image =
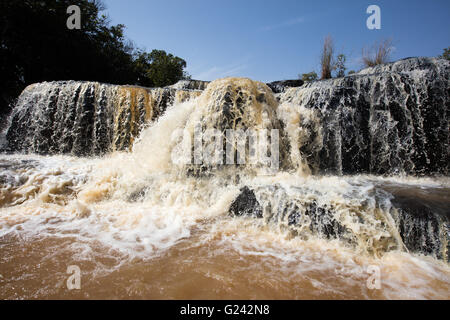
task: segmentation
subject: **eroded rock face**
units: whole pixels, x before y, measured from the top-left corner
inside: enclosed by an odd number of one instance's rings
[[[340,223],[335,210],[330,203],[324,203],[313,198],[302,195],[301,190],[296,190],[296,188],[287,188],[277,184],[250,188],[246,186],[241,189],[239,195],[232,204],[229,209],[229,213],[234,216],[242,216],[264,218],[265,222],[271,225],[275,225],[283,229],[289,229],[293,235],[300,236],[303,238],[307,238],[311,236],[317,236],[329,239],[333,239],[340,238],[350,240],[346,232],[346,228]]]
[[[229,211],[233,216],[250,216],[260,218],[262,218],[262,210],[261,206],[258,202],[253,191],[247,187],[241,188],[241,192],[234,202],[231,205]]]
[[[402,250],[434,256],[436,258],[449,261],[450,221],[450,211],[447,198],[450,190],[429,190],[426,199],[417,195],[422,191],[409,187],[393,187],[380,186],[361,198],[342,193],[342,198],[331,199],[328,194],[320,194],[319,190],[313,191],[307,187],[292,186],[288,187],[276,184],[266,186],[244,187],[229,209],[230,214],[237,217],[241,216],[262,218],[269,227],[288,230],[295,236],[307,239],[314,237],[329,239],[338,239],[364,252],[380,256],[392,250]]]
[[[450,105],[450,62],[442,59],[426,58],[411,58],[390,64],[362,70],[359,74],[337,79],[308,83],[299,88],[290,88],[280,95],[280,110],[290,108],[291,112],[286,118],[291,118],[298,114],[300,119],[299,128],[304,132],[299,149],[302,158],[307,161],[313,172],[330,174],[351,174],[358,173],[391,174],[402,173],[420,175],[434,173],[449,174],[449,125],[448,112]],[[307,121],[305,110],[311,110],[315,120]]]
[[[449,254],[450,244],[450,189],[439,189],[429,190],[425,188],[409,188],[394,186],[383,186],[384,189],[391,193],[393,197],[391,201],[396,210],[391,213],[393,217],[400,234],[403,242],[408,250],[436,256],[436,258],[450,260]]]

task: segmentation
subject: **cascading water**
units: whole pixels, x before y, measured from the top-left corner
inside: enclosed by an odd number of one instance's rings
[[[118,86],[89,82],[55,82],[34,84],[26,88],[19,98],[17,104],[10,118],[10,124],[6,134],[9,150],[31,153],[46,154],[98,155],[117,150],[128,150],[146,123],[159,117],[169,105],[184,101],[194,96],[198,96],[201,92],[193,90],[176,89],[171,87],[150,89],[127,86]]]
[[[301,87],[288,89],[280,95],[280,104],[285,123],[293,124],[295,130],[303,130],[300,152],[307,161],[314,172],[337,174],[371,173],[376,174],[406,174],[423,175],[432,173],[449,174],[449,141],[448,112],[450,105],[450,67],[448,61],[426,58],[417,58],[405,60],[378,68],[364,70],[354,76],[311,83]]]
[[[360,75],[287,89],[275,96],[265,84],[247,79],[222,79],[209,83],[182,83],[166,89],[149,89],[74,82],[44,83],[27,88],[19,99],[7,132],[10,150],[54,155],[10,154],[1,156],[0,230],[2,265],[0,281],[2,298],[74,297],[79,298],[373,298],[449,298],[450,272],[448,258],[450,180],[445,176],[419,177],[426,173],[448,174],[448,81],[448,72],[426,87],[412,86],[409,76],[393,70],[385,70],[374,75]],[[246,149],[241,163],[221,161],[214,164],[196,163],[195,141],[196,127],[203,132],[214,129],[225,137],[227,130],[277,130],[279,139],[278,172],[270,172],[265,164],[249,162],[250,140],[242,142]],[[81,292],[66,291],[65,282],[67,265],[79,265],[84,278]],[[367,284],[369,266],[381,269],[381,288],[373,291]],[[173,163],[174,155],[180,146],[188,155],[183,163]],[[441,88],[443,96],[431,97],[436,88]],[[176,131],[183,132],[185,140],[176,139]],[[433,61],[437,65],[448,69],[448,63]],[[375,176],[381,173],[398,173],[390,176]],[[225,138],[222,150],[231,142]],[[438,99],[442,108],[435,111]]]

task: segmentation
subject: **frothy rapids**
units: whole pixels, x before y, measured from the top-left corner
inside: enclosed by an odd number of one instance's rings
[[[196,299],[200,298],[299,299],[303,298],[412,299],[449,299],[450,271],[448,264],[448,217],[450,181],[446,176],[432,177],[394,176],[323,174],[316,160],[326,130],[319,112],[280,96],[276,97],[265,84],[245,79],[228,79],[215,80],[203,91],[173,102],[160,118],[151,117],[151,107],[142,113],[148,124],[138,133],[126,138],[118,133],[119,118],[107,118],[114,129],[107,140],[109,153],[95,157],[80,157],[78,151],[68,155],[5,154],[1,156],[0,225],[0,298],[169,298]],[[173,152],[180,145],[174,134],[178,129],[193,136],[197,123],[203,130],[214,129],[224,132],[228,129],[277,129],[280,133],[279,172],[268,174],[265,166],[251,164],[217,165],[173,164]],[[68,291],[66,285],[66,268],[71,265],[78,265],[82,271],[81,290]],[[380,271],[380,288],[374,288],[369,285],[373,268]],[[134,95],[149,103],[149,95],[142,89]],[[128,119],[123,122],[130,126],[130,118],[138,109],[131,108]],[[39,141],[30,137],[25,143],[36,146]],[[133,148],[118,148],[120,141]],[[102,111],[93,103],[92,112]],[[85,142],[94,149],[97,142]],[[410,199],[423,200],[411,204]],[[71,149],[80,146],[71,142]],[[56,102],[57,115],[60,105]]]

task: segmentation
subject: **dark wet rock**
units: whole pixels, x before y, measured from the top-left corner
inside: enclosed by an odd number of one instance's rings
[[[405,207],[400,209],[396,220],[402,240],[407,249],[412,252],[421,253],[428,255],[432,255],[439,259],[444,259],[450,262],[450,260],[447,253],[449,248],[450,232],[449,223],[434,213],[428,207],[417,208],[409,207]]]
[[[295,187],[287,189],[280,185],[276,184],[250,188],[246,186],[242,188],[241,192],[231,206],[229,212],[234,216],[249,216],[263,218],[266,223],[291,232],[292,235],[307,238],[311,235],[327,239],[338,239],[349,245],[366,247],[368,242],[372,243],[370,248],[364,248],[370,252],[380,254],[393,250],[400,250],[405,249],[410,252],[433,256],[438,259],[450,261],[448,254],[450,247],[450,189],[434,188],[425,190],[409,186],[379,186],[374,189],[373,207],[387,214],[375,215],[369,211],[369,216],[365,217],[357,213],[368,204],[361,203],[359,208],[355,207],[353,215],[347,216],[346,219],[356,219],[361,226],[367,226],[369,231],[375,228],[383,230],[387,233],[380,238],[373,233],[364,231],[365,227],[352,229],[347,227],[338,219],[340,211],[326,199],[303,197],[303,189]],[[394,225],[390,223],[387,217],[389,213],[393,219]],[[397,233],[401,238],[401,242],[397,240]],[[348,215],[353,210],[349,207]]]
[[[450,190],[439,188],[420,189],[416,188],[401,188],[400,187],[384,187],[393,195],[392,204],[397,210],[392,214],[404,244],[409,251],[414,252],[432,255],[439,259],[450,261],[448,253],[450,248]]]
[[[326,205],[322,206],[318,206],[317,202],[314,201],[305,205],[304,206],[304,210],[300,210],[298,206],[294,206],[294,210],[289,214],[288,219],[288,226],[296,226],[300,224],[303,217],[307,217],[310,222],[309,227],[310,230],[313,234],[330,239],[331,238],[339,238],[345,233],[345,229],[334,217],[332,208]]]
[[[246,187],[244,187],[240,190],[241,192],[234,202],[231,205],[229,211],[231,215],[238,216],[251,216],[259,218],[262,218],[262,208],[256,198],[254,191]]]
[[[299,79],[294,79],[296,80],[287,80],[277,81],[269,83],[267,83],[267,86],[275,93],[279,93],[283,92],[286,88],[293,87],[299,87],[303,85],[304,83],[304,81]]]
[[[295,231],[296,227],[301,227],[307,225],[312,234],[326,238],[338,238],[344,235],[346,230],[335,218],[332,207],[327,205],[319,205],[316,201],[312,201],[305,203],[298,202],[295,198],[289,198],[285,191],[281,186],[276,185],[274,186],[268,186],[258,189],[261,199],[257,199],[255,191],[246,186],[242,188],[240,193],[230,207],[229,212],[234,216],[251,216],[259,218],[265,218],[268,222],[288,227]]]
[[[315,128],[304,128],[309,136],[300,148],[301,157],[306,160],[314,173],[333,174],[369,173],[385,175],[401,173],[419,175],[436,174],[448,174],[450,167],[450,153],[449,142],[450,136],[448,112],[450,105],[450,61],[432,58],[411,58],[363,70],[357,74],[341,78],[307,83],[301,87],[280,94],[280,103],[292,103],[307,109],[313,109],[318,119],[314,124]]]
[[[320,206],[315,202],[311,202],[308,206],[305,213],[311,220],[310,228],[312,232],[321,235],[325,236],[328,238],[337,238],[343,235],[345,229],[335,218],[333,214],[332,209],[326,205]]]
[[[146,189],[148,188],[142,188],[137,190],[136,190],[129,194],[127,198],[128,201],[131,202],[138,202],[143,200],[148,190]]]

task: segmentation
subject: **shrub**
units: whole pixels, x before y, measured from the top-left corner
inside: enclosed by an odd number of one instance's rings
[[[310,82],[318,80],[318,76],[316,72],[312,71],[314,72],[306,73],[301,75],[301,79],[305,82]]]
[[[393,48],[392,45],[392,40],[389,39],[378,42],[369,49],[362,49],[362,57],[363,63],[365,67],[372,67],[389,62],[391,52]]]
[[[322,53],[321,58],[321,79],[329,79],[332,77],[331,74],[334,68],[334,60],[333,56],[334,50],[333,40],[332,40],[331,36],[327,36],[324,41]]]

